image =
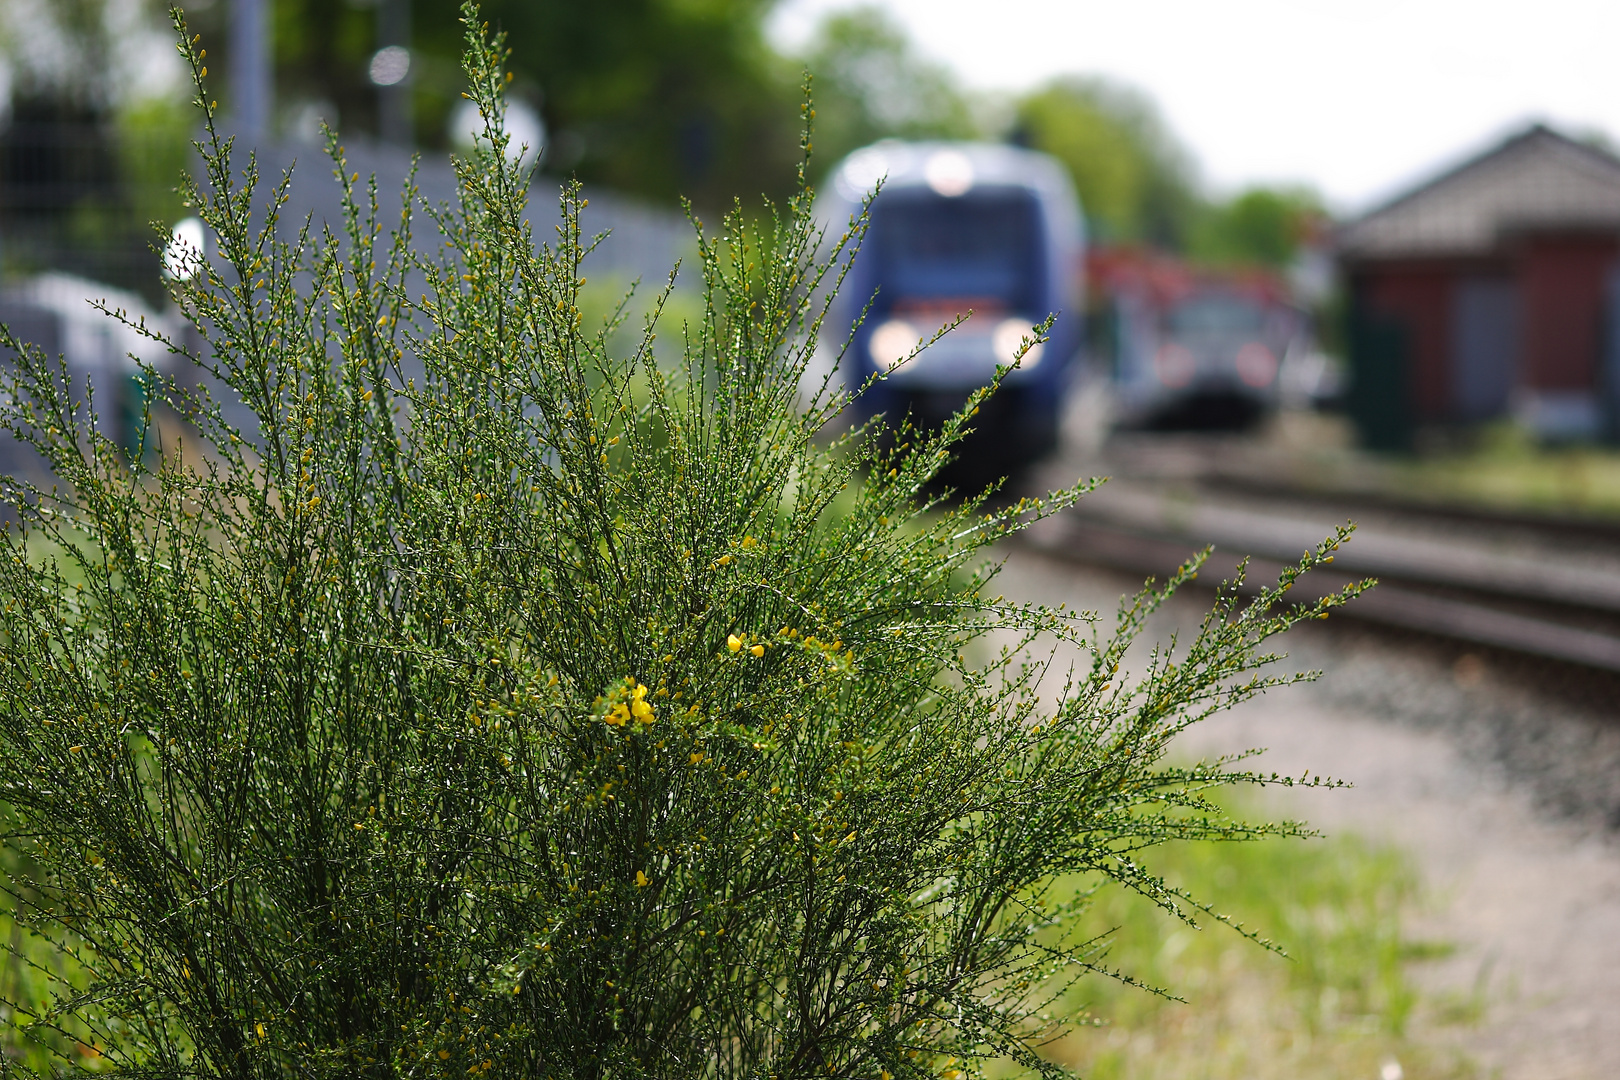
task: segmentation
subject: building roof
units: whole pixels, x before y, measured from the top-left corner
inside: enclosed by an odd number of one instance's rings
[[[1486,255],[1497,249],[1505,235],[1531,230],[1620,230],[1620,158],[1537,124],[1482,154],[1347,224],[1338,233],[1338,246],[1342,256],[1353,260]]]

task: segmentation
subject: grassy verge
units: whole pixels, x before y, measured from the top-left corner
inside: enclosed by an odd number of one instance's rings
[[[1552,511],[1620,518],[1620,450],[1589,445],[1547,446],[1538,444],[1521,429],[1509,424],[1488,428],[1470,450],[1398,462],[1391,469],[1390,483],[1404,494],[1514,509]]]
[[[1511,421],[1488,425],[1449,445],[1406,456],[1372,455],[1353,450],[1354,431],[1343,417],[1312,413],[1286,413],[1279,416],[1261,441],[1265,448],[1243,463],[1241,473],[1274,482],[1279,478],[1306,490],[1366,492],[1451,505],[1468,505],[1503,510],[1620,518],[1620,449],[1592,444],[1545,444]]]
[[[1220,896],[1222,911],[1273,939],[1289,955],[1268,952],[1206,919],[1202,931],[1181,924],[1116,888],[1104,891],[1080,928],[1091,935],[1117,926],[1109,964],[1153,985],[1171,987],[1186,1000],[1175,1002],[1111,980],[1085,980],[1071,992],[1063,1007],[1094,1019],[1095,1026],[1076,1029],[1046,1051],[1090,1080],[1250,1080],[1324,1078],[1454,1078],[1474,1075],[1466,1062],[1427,1047],[1411,1031],[1415,1015],[1437,1016],[1437,1003],[1424,1001],[1409,975],[1412,964],[1446,951],[1444,946],[1414,941],[1403,930],[1403,918],[1419,901],[1418,879],[1403,852],[1346,835],[1310,841],[1269,840],[1248,844],[1183,843],[1158,853],[1154,869],[1198,896]]]
[[[19,912],[12,890],[30,891],[26,883],[37,871],[17,850],[0,846],[0,925],[0,1028],[0,1075],[9,1075],[7,1067],[18,1067],[43,1076],[70,1064],[92,1069],[106,1062],[99,1057],[94,1034],[70,1016],[61,1015],[54,1005],[58,998],[84,992],[90,980],[79,959],[38,935]]]

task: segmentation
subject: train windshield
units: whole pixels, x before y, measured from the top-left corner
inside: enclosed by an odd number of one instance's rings
[[[1042,303],[1039,288],[1041,261],[1039,207],[1030,191],[982,189],[954,198],[907,191],[885,192],[873,206],[870,235],[867,241],[877,264],[878,304],[886,308],[926,307],[958,300],[971,307],[1023,312],[1039,310]]]
[[[1254,337],[1262,332],[1265,321],[1265,311],[1261,305],[1243,298],[1231,296],[1206,296],[1183,301],[1170,309],[1166,316],[1167,328],[1172,335],[1179,338],[1235,337]]]

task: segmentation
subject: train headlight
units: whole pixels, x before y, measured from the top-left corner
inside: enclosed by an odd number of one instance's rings
[[[1183,345],[1168,343],[1159,348],[1154,357],[1154,368],[1156,376],[1165,387],[1172,389],[1179,389],[1191,383],[1197,372],[1197,360],[1191,351]]]
[[[873,363],[880,369],[886,369],[908,355],[919,343],[920,335],[912,325],[902,320],[889,320],[874,328],[868,340],[868,354]]]
[[[971,160],[959,150],[943,149],[932,154],[924,166],[924,178],[931,189],[940,195],[949,198],[959,197],[971,189],[975,181],[974,169]]]
[[[839,173],[836,183],[840,191],[847,199],[858,200],[871,193],[875,185],[889,174],[889,163],[883,151],[876,147],[870,147],[852,154],[846,161]]]
[[[1005,319],[994,328],[991,342],[993,354],[998,364],[1009,365],[1014,363],[1025,338],[1034,336],[1031,325],[1016,319]],[[1039,363],[1044,349],[1044,343],[1033,343],[1018,364],[1022,370],[1032,369]]]
[[[1259,342],[1249,342],[1242,346],[1236,354],[1234,365],[1239,379],[1248,386],[1258,389],[1262,389],[1270,385],[1276,377],[1279,366],[1276,356],[1268,347]]]

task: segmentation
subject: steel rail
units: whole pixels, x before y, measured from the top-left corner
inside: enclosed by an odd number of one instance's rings
[[[1218,471],[1199,477],[1199,485],[1208,490],[1286,500],[1303,505],[1326,505],[1408,515],[1423,519],[1497,529],[1550,533],[1605,543],[1620,543],[1620,518],[1608,518],[1587,514],[1552,511],[1529,511],[1458,502],[1437,502],[1412,496],[1377,491],[1275,483],[1248,476]]]
[[[1351,572],[1452,587],[1501,596],[1620,613],[1620,571],[1596,567],[1561,564],[1428,538],[1397,535],[1369,528],[1361,530],[1335,561]],[[1188,500],[1113,482],[1092,493],[1071,513],[1083,520],[1148,535],[1232,548],[1248,554],[1291,562],[1322,539],[1337,523],[1320,514],[1267,513],[1221,505],[1207,500]]]
[[[1574,611],[1620,613],[1620,573],[1592,567],[1575,567],[1430,540],[1371,533],[1357,536],[1337,554],[1333,571],[1317,570],[1296,583],[1295,594],[1312,600],[1368,576],[1380,578],[1380,585],[1339,610],[1351,618],[1620,673],[1620,636],[1571,624],[1560,616]],[[1175,570],[1194,551],[1214,544],[1207,574],[1231,578],[1242,554],[1251,556],[1247,589],[1252,593],[1328,534],[1322,523],[1290,514],[1274,515],[1175,498],[1110,484],[1088,496],[1078,507],[1023,534],[1027,546],[1057,559],[1164,577]],[[1541,614],[1527,615],[1490,606],[1501,599],[1533,602]],[[1437,586],[1449,595],[1423,591]]]

